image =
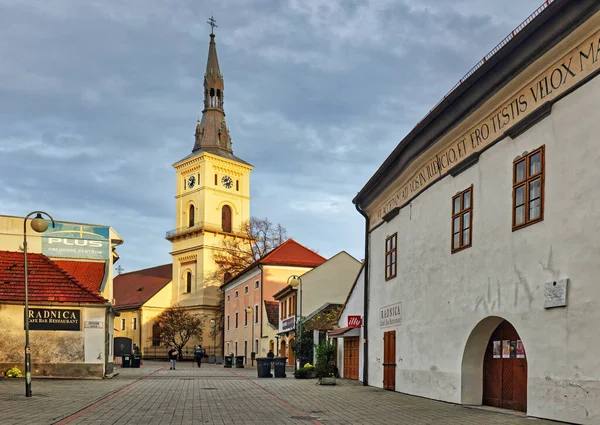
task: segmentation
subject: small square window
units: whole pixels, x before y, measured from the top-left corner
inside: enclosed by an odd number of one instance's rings
[[[256,281],[255,282],[254,288],[257,289],[259,288],[259,282],[258,280]]]

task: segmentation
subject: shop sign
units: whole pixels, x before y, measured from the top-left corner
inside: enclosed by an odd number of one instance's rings
[[[397,326],[401,325],[402,319],[402,302],[397,303],[380,308],[380,327],[383,328],[388,327]]]
[[[295,328],[295,317],[291,317],[282,321],[282,331],[286,331]]]
[[[348,327],[353,328],[360,328],[362,324],[362,320],[361,316],[348,316]]]
[[[87,328],[98,328],[102,329],[103,327],[103,321],[85,321],[84,323],[84,327]]]
[[[40,308],[29,308],[29,330],[51,330],[74,331],[80,331],[80,309],[62,309]]]
[[[78,258],[95,259],[109,259],[109,227],[103,226],[94,226],[78,225],[67,223],[56,222],[54,228],[50,225],[48,229],[42,236],[42,253],[50,257]]]

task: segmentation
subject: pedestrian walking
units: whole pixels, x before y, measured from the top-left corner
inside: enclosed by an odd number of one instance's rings
[[[272,350],[269,350],[268,354],[267,352],[267,357],[271,359],[275,358],[274,357],[274,354]]]
[[[203,350],[199,344],[195,349],[194,352],[194,358],[197,363],[198,367],[202,367],[201,366],[202,357],[204,356],[204,348]]]
[[[170,370],[175,370],[176,368],[176,363],[177,357],[179,353],[177,349],[174,344],[172,344],[170,350],[168,351],[168,355],[170,362]]]

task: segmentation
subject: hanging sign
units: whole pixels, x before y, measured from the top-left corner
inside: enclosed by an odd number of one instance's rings
[[[48,330],[71,331],[80,331],[80,309],[63,309],[41,308],[29,308],[29,330]]]
[[[348,327],[353,328],[360,328],[362,325],[362,320],[361,316],[348,316]]]

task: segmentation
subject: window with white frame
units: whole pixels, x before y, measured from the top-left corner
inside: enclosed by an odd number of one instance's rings
[[[258,323],[259,312],[258,308],[258,304],[257,303],[254,307],[254,323]]]
[[[255,282],[254,288],[257,289],[259,288],[259,282],[258,280],[256,281]]]
[[[245,294],[248,294],[248,286],[245,286],[244,291]]]
[[[119,330],[123,331],[126,330],[126,320],[127,319],[123,318],[121,320],[121,329]]]
[[[137,318],[135,317],[133,318],[132,319],[132,330],[136,330],[137,328]]]

